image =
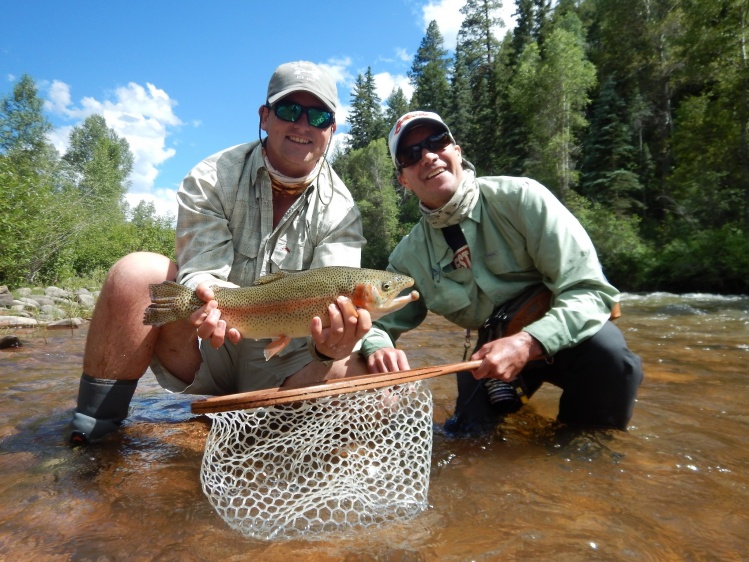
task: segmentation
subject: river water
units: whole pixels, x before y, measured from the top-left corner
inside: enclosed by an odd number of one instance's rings
[[[209,420],[190,414],[190,399],[163,393],[149,372],[141,382],[132,403],[132,415],[118,434],[92,447],[72,449],[62,443],[61,434],[75,404],[86,329],[48,333],[16,332],[25,344],[19,351],[0,351],[0,560],[174,560],[451,561],[480,560],[749,560],[749,297],[662,294],[622,295],[623,316],[617,321],[632,349],[644,358],[645,376],[629,431],[565,431],[553,423],[559,391],[546,384],[520,413],[508,417],[494,434],[478,439],[449,439],[435,432],[427,509],[410,520],[293,540],[251,540],[230,529],[210,506],[200,487],[200,467]],[[432,315],[422,327],[401,339],[414,367],[455,362],[462,358],[464,332]],[[434,399],[434,421],[441,422],[450,414],[455,394],[453,374],[429,380]]]

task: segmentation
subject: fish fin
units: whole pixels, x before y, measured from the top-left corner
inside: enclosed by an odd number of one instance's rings
[[[170,281],[166,281],[159,284],[149,284],[149,294],[152,302],[144,311],[143,323],[146,325],[159,326],[173,322],[184,317],[175,308],[175,302],[186,295],[190,295],[194,292],[183,285]]]
[[[291,339],[289,336],[281,336],[277,339],[272,341],[266,346],[264,350],[264,354],[266,361],[280,352],[290,343]]]
[[[261,285],[273,282],[281,279],[285,277],[290,274],[283,271],[279,271],[279,272],[268,274],[261,277],[254,281],[253,285]]]

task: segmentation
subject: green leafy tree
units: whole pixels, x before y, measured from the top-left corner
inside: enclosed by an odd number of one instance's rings
[[[74,234],[71,224],[77,211],[64,192],[64,182],[58,173],[58,158],[55,150],[47,141],[46,136],[52,127],[43,114],[43,100],[39,98],[36,83],[27,75],[14,85],[12,94],[3,98],[0,114],[0,240],[3,247],[0,253],[0,281],[9,284],[29,282],[44,276],[59,250]]]
[[[740,176],[735,160],[740,144],[741,131],[735,120],[735,112],[724,107],[707,94],[684,99],[675,114],[675,132],[672,140],[673,154],[676,165],[669,179],[669,198],[667,208],[672,217],[687,223],[691,230],[699,228],[712,228],[728,223],[742,223],[745,192],[746,186],[735,180]],[[720,139],[720,142],[706,142],[706,139]]]
[[[126,139],[119,137],[113,129],[109,128],[101,115],[93,115],[86,118],[83,123],[72,130],[69,139],[69,148],[62,159],[69,167],[72,181],[76,186],[82,197],[82,201],[89,207],[113,211],[120,208],[121,201],[128,188],[128,178],[133,168],[133,157]]]
[[[334,162],[334,167],[349,188],[362,214],[363,230],[367,243],[362,254],[362,267],[384,269],[387,265],[389,256],[399,238],[398,219],[398,205],[399,199],[393,184],[393,166],[388,154],[385,138],[378,138],[362,149],[354,149]]]
[[[605,202],[594,202],[572,191],[568,195],[565,204],[578,219],[593,241],[605,274],[610,281],[621,290],[631,291],[642,290],[647,287],[648,277],[655,266],[655,251],[651,245],[643,241],[639,234],[640,218],[633,216],[627,216],[615,213]]]
[[[589,102],[588,91],[596,84],[595,69],[585,56],[581,24],[576,15],[568,14],[550,34],[545,46],[545,58],[541,58],[539,50],[535,42],[529,45],[521,58],[519,66],[510,89],[511,105],[522,114],[530,132],[531,144],[531,156],[526,164],[529,175],[538,179],[556,191],[562,201],[571,187],[577,184],[579,172],[576,168],[576,159],[579,155],[578,133],[587,125],[584,110]]]
[[[712,229],[696,230],[688,236],[674,237],[670,238],[659,252],[658,260],[650,274],[649,290],[661,290],[679,293],[696,291],[729,294],[746,294],[749,290],[749,237],[745,231],[735,225],[728,224]]]
[[[0,151],[17,161],[21,157],[30,159],[47,154],[46,149],[48,142],[46,136],[52,129],[52,125],[43,114],[44,100],[39,97],[37,87],[33,79],[25,73],[14,86],[12,94],[4,97],[0,105]]]
[[[76,220],[70,230],[71,236],[65,247],[60,249],[56,268],[80,275],[107,270],[117,259],[137,248],[137,236],[130,232],[131,227],[126,223],[124,196],[128,187],[128,179],[134,162],[127,141],[106,125],[105,119],[99,115],[91,115],[71,131],[69,138],[69,147],[62,159],[66,166],[65,172],[69,186],[65,194],[78,210]]]
[[[381,107],[381,101],[376,92],[376,86],[370,66],[364,76],[358,75],[351,97],[352,107],[348,120],[350,127],[350,149],[356,149],[365,148],[374,140],[386,135],[384,120]]]
[[[44,192],[39,193],[35,177],[17,173],[13,162],[7,155],[0,155],[0,248],[0,284],[13,286],[23,282],[28,278],[31,260],[37,248],[37,239],[41,226],[38,219],[42,215],[46,198]]]
[[[169,215],[159,216],[152,202],[141,201],[132,211],[129,223],[137,234],[138,240],[137,247],[133,251],[151,251],[174,258],[175,238],[174,217]]]
[[[137,251],[149,251],[161,254],[174,259],[175,233],[172,217],[161,217],[157,215],[153,203],[141,201],[130,213],[130,221],[98,222],[92,225],[86,236],[79,239],[75,246],[71,261],[71,268],[77,275],[94,275],[105,272],[119,259],[126,254]]]
[[[435,21],[431,21],[414,58],[411,69],[408,76],[414,88],[411,104],[412,109],[418,109],[436,112],[441,115],[447,109],[449,102],[449,88],[448,75],[449,65],[448,52],[444,47],[444,40]]]
[[[744,0],[686,0],[681,3],[684,33],[678,42],[680,59],[684,61],[682,73],[683,79],[690,91],[700,89],[681,104],[690,106],[680,112],[675,122],[674,135],[679,146],[674,146],[676,169],[671,185],[678,190],[682,183],[690,181],[690,172],[694,182],[712,185],[719,177],[715,198],[721,200],[725,210],[733,208],[734,212],[724,213],[713,219],[712,225],[718,225],[727,220],[740,222],[746,230],[749,226],[749,54],[746,49],[749,38],[749,4]],[[714,142],[704,143],[700,149],[685,151],[687,141],[700,131]]]

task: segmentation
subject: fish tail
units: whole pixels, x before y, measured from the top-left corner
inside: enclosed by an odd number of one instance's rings
[[[167,281],[162,283],[149,285],[149,292],[152,303],[145,309],[143,321],[145,325],[161,326],[188,317],[203,304],[191,289],[177,283]]]

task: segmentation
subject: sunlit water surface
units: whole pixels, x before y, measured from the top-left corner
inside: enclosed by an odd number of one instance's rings
[[[569,432],[555,425],[558,390],[546,384],[523,411],[507,418],[494,434],[480,439],[450,439],[434,434],[428,509],[409,521],[296,540],[267,541],[248,539],[231,530],[215,513],[200,490],[200,466],[209,421],[189,414],[190,398],[171,396],[160,389],[149,372],[141,382],[123,431],[93,447],[72,449],[62,444],[61,433],[75,404],[86,329],[39,334],[18,332],[25,345],[19,350],[0,353],[0,560],[384,560],[736,560],[749,559],[749,382],[749,297],[651,294],[623,296],[623,316],[618,322],[632,349],[643,357],[646,376],[628,432]],[[464,332],[432,315],[422,327],[401,339],[414,367],[455,362],[462,359]],[[442,422],[451,412],[455,395],[453,374],[430,380],[436,422]]]

